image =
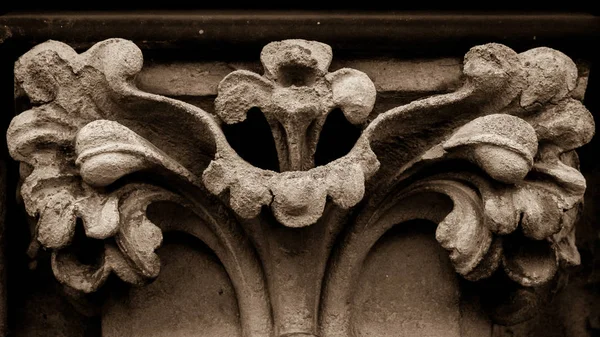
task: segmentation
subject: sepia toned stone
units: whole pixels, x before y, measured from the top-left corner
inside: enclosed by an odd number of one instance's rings
[[[213,113],[176,99],[140,90],[135,79],[143,68],[142,52],[132,41],[110,38],[79,54],[63,42],[49,41],[30,49],[15,65],[16,89],[28,97],[32,107],[13,118],[7,133],[9,153],[24,167],[20,192],[27,214],[37,219],[31,253],[35,257],[36,247],[50,251],[55,278],[74,293],[93,294],[103,289],[111,275],[138,287],[158,279],[146,289],[168,289],[162,282],[177,282],[186,275],[181,270],[163,278],[158,250],[166,232],[183,232],[203,242],[216,261],[194,260],[198,268],[219,276],[221,281],[199,280],[208,290],[225,283],[228,295],[235,296],[239,315],[210,314],[183,322],[182,334],[203,328],[251,337],[399,335],[393,332],[406,322],[406,336],[422,328],[433,336],[460,335],[460,283],[501,277],[507,293],[488,307],[491,320],[510,325],[529,319],[544,303],[538,297],[563,267],[579,263],[574,226],[587,187],[574,150],[590,141],[595,130],[593,117],[579,99],[577,66],[566,55],[549,48],[536,48],[519,54],[506,46],[492,43],[473,47],[464,57],[460,85],[442,78],[431,87],[446,89],[381,112],[373,112],[379,89],[366,72],[350,68],[328,71],[335,51],[325,43],[295,39],[268,43],[260,55],[264,75],[242,68],[226,74],[217,87]],[[276,148],[279,171],[263,169],[242,158],[227,139],[224,126],[244,123],[253,108],[265,119]],[[326,122],[336,109],[361,133],[347,153],[319,166],[315,158]],[[145,327],[158,312],[144,308],[144,290],[135,290],[131,309],[114,304],[102,320],[111,335],[128,334],[121,320],[128,309],[148,316],[134,322]],[[428,220],[436,226],[429,242],[418,235],[403,250],[386,241],[396,226],[414,220]],[[487,321],[479,318],[469,324],[479,332]],[[419,271],[429,280],[414,290]],[[180,303],[166,299],[157,301],[178,310]],[[91,263],[86,247],[97,246]],[[233,306],[230,298],[212,305]],[[430,253],[415,258],[424,246]],[[406,301],[425,301],[406,308]],[[203,305],[191,297],[188,306]],[[398,289],[409,292],[394,298]],[[433,236],[443,251],[433,247]],[[521,302],[511,299],[525,293]]]

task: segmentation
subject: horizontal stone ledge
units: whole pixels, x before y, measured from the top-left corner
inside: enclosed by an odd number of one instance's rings
[[[462,67],[462,59],[456,58],[442,58],[438,59],[404,60],[387,59],[383,60],[372,59],[366,60],[334,60],[330,68],[330,72],[342,68],[351,68],[359,70],[367,74],[374,83],[379,94],[412,93],[424,94],[439,93],[454,91],[461,85]],[[217,96],[217,87],[221,80],[232,71],[242,69],[262,74],[262,66],[257,62],[190,62],[156,63],[148,62],[136,78],[137,87],[145,91],[161,95],[178,97],[187,96]],[[575,98],[582,99],[586,88],[589,69],[587,63],[578,62],[579,74],[578,87],[574,93]]]
[[[430,60],[347,60],[333,61],[329,71],[334,71],[341,68],[352,68],[365,72],[374,83],[378,92],[442,92],[451,91],[459,87],[463,60],[451,58]],[[136,79],[137,84],[140,89],[153,93],[170,96],[209,96],[216,95],[219,82],[228,74],[235,70],[248,70],[258,73],[262,73],[262,66],[257,62],[236,62],[232,63],[220,62],[180,62],[167,64],[153,63],[146,65]]]

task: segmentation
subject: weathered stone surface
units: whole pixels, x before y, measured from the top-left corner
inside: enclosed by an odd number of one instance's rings
[[[461,85],[462,67],[462,60],[456,58],[422,59],[405,60],[399,59],[345,59],[341,60],[333,58],[329,69],[333,71],[344,68],[349,68],[358,70],[366,74],[373,82],[378,93],[389,93],[387,94],[418,92],[429,93],[441,93],[455,90]],[[232,71],[243,70],[259,73],[261,69],[259,62],[211,62],[207,61],[189,62],[163,63],[156,61],[145,62],[144,67],[136,78],[136,84],[142,90],[166,96],[214,96],[218,93],[217,89],[220,81]],[[579,67],[578,87],[570,93],[574,98],[579,100],[583,99],[589,73],[588,65],[582,62]]]
[[[214,115],[185,102],[141,91],[133,83],[143,64],[140,50],[131,42],[111,38],[80,54],[62,43],[51,41],[38,46],[20,58],[15,67],[17,91],[29,97],[32,107],[14,118],[7,134],[10,155],[23,163],[21,193],[27,212],[38,219],[33,246],[51,250],[54,275],[65,286],[83,293],[96,292],[112,273],[125,282],[141,285],[158,277],[162,265],[156,252],[166,231],[183,231],[203,241],[214,252],[235,289],[242,336],[298,336],[349,337],[356,333],[384,335],[398,328],[398,320],[374,329],[366,316],[352,320],[367,299],[378,301],[391,313],[387,294],[397,288],[371,287],[356,295],[358,285],[386,273],[403,283],[406,276],[374,257],[373,248],[395,225],[421,218],[437,224],[435,239],[448,253],[450,264],[462,278],[474,282],[501,275],[513,295],[526,292],[531,300],[491,308],[490,317],[501,323],[518,323],[532,316],[540,302],[536,298],[561,267],[578,264],[579,255],[574,246],[574,226],[586,186],[573,150],[589,142],[594,133],[594,122],[577,89],[577,67],[566,55],[548,48],[538,48],[519,54],[504,45],[494,43],[473,47],[465,56],[460,87],[447,86],[445,93],[425,97],[373,115],[378,87],[366,73],[345,67],[329,73],[333,52],[328,45],[315,41],[287,40],[267,44],[261,54],[264,76],[248,70],[237,70],[224,77],[218,87]],[[241,158],[228,142],[222,125],[243,123],[252,108],[259,108],[269,126],[277,150],[280,172],[259,168]],[[326,119],[335,108],[362,132],[349,152],[323,165],[315,165],[314,157]],[[442,300],[441,313],[427,313],[427,307],[412,306],[418,312],[407,313],[408,325],[427,320],[434,336],[443,325],[459,336],[461,328],[453,318],[461,310],[454,275],[445,274],[435,281],[448,285],[431,303]],[[78,258],[90,240],[100,244],[92,263]],[[215,314],[180,329],[191,334],[191,326],[209,329],[220,316]],[[156,221],[151,210],[159,205],[172,207],[168,221]],[[74,235],[82,225],[84,236]],[[221,329],[235,325],[231,319]],[[198,267],[215,271],[218,266]]]
[[[413,223],[408,229],[397,228],[382,237],[369,254],[353,299],[352,329],[357,337],[369,336],[396,337],[428,336],[433,337],[463,337],[460,330],[461,316],[459,303],[460,293],[457,278],[450,265],[447,254],[435,243],[432,225],[427,223]]]
[[[235,293],[226,272],[215,257],[195,247],[199,243],[189,240],[174,239],[159,249],[163,270],[159,277],[151,284],[142,288],[132,288],[127,291],[112,295],[105,308],[105,313],[102,318],[102,336],[106,337],[171,336],[175,337],[196,336],[228,336],[235,337],[242,336]]]

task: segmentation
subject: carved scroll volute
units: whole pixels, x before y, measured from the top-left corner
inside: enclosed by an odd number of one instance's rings
[[[180,230],[200,238],[214,251],[223,264],[236,290],[244,335],[253,337],[282,336],[352,337],[352,295],[366,257],[376,241],[393,226],[412,219],[428,219],[438,224],[436,239],[448,252],[457,274],[474,282],[501,271],[520,288],[535,289],[551,280],[559,268],[580,262],[574,242],[574,224],[585,188],[574,149],[588,142],[594,133],[594,121],[581,102],[571,97],[577,82],[577,68],[566,55],[548,48],[538,48],[519,54],[504,45],[490,44],[471,48],[464,60],[464,85],[455,92],[423,98],[380,114],[365,128],[350,153],[326,165],[314,167],[313,155],[327,113],[339,106],[350,123],[362,124],[373,107],[376,93],[373,84],[366,74],[349,68],[327,73],[332,56],[331,47],[315,41],[289,40],[268,44],[261,54],[264,76],[238,70],[223,78],[215,104],[217,116],[226,123],[241,122],[250,108],[259,107],[266,117],[276,141],[282,173],[260,169],[243,160],[227,142],[218,122],[208,113],[186,103],[140,91],[131,83],[142,66],[141,50],[128,41],[113,39],[99,43],[81,55],[62,43],[50,41],[21,56],[15,67],[17,90],[30,98],[33,107],[14,118],[7,132],[10,155],[22,163],[23,183],[20,190],[27,212],[38,220],[31,251],[40,246],[52,252],[52,268],[59,282],[86,294],[97,290],[112,272],[129,284],[143,284],[158,276],[161,262],[154,251],[162,242],[162,230]],[[178,203],[196,216],[193,226],[155,226],[146,215],[147,207],[157,201]],[[82,226],[86,237],[104,242],[97,265],[82,265],[73,249],[76,226]],[[526,317],[501,316],[502,307],[491,314],[500,323],[513,323]],[[532,307],[519,312],[535,312]]]
[[[33,107],[14,118],[6,134],[11,156],[22,162],[23,181],[20,191],[27,212],[38,220],[30,251],[40,246],[52,252],[52,268],[56,278],[73,292],[89,293],[97,291],[112,273],[127,283],[142,285],[157,277],[160,271],[160,261],[155,252],[162,242],[162,231],[174,230],[186,232],[197,237],[213,250],[225,267],[237,294],[242,328],[245,336],[270,337],[273,325],[262,271],[254,252],[232,215],[204,189],[201,176],[217,151],[232,151],[214,118],[201,109],[182,102],[140,91],[133,84],[133,78],[142,67],[141,51],[131,42],[119,39],[110,39],[97,44],[80,55],[67,45],[53,41],[39,45],[21,57],[15,65],[15,79],[18,92],[29,97]],[[149,220],[146,214],[147,207],[154,202],[173,202],[189,209],[195,218],[196,227],[158,227]],[[81,262],[72,246],[87,247],[87,242],[76,242],[75,231],[81,223],[85,234],[82,239],[102,240],[104,246],[93,265]],[[148,178],[152,183],[139,182],[139,177]],[[131,179],[131,175],[140,174],[137,179]]]
[[[502,45],[489,44],[472,48],[466,56],[464,65],[465,85],[454,93],[426,98],[381,114],[364,131],[360,140],[371,145],[381,165],[378,173],[373,179],[374,187],[358,211],[358,216],[332,258],[323,295],[321,336],[352,336],[352,316],[351,297],[362,265],[371,248],[383,234],[395,225],[413,219],[427,219],[438,224],[436,238],[449,252],[456,271],[465,278],[472,281],[488,278],[500,268],[518,287],[533,289],[549,282],[560,267],[579,263],[579,256],[574,244],[574,223],[585,188],[585,180],[578,170],[574,149],[590,141],[594,133],[594,119],[581,103],[570,96],[575,87],[578,73],[573,62],[564,54],[548,48],[538,48],[519,54]],[[527,319],[536,313],[535,301],[520,301],[525,308],[508,303],[492,309],[491,316],[499,324],[513,324]],[[393,148],[395,142],[408,134],[426,134],[409,153],[385,153],[385,149]],[[415,124],[422,128],[414,131]]]

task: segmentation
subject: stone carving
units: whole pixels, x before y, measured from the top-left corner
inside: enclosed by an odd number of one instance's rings
[[[341,107],[347,119],[354,124],[363,123],[373,108],[376,94],[375,86],[366,74],[356,70],[344,68],[332,73],[326,73],[332,58],[331,48],[323,43],[299,40],[288,40],[269,44],[262,51],[261,58],[265,71],[264,77],[248,71],[240,70],[231,73],[219,84],[219,94],[215,102],[216,113],[224,121],[229,124],[243,121],[248,110],[254,107],[260,107],[267,118],[275,139],[281,171],[290,171],[281,175],[258,169],[225,153],[211,164],[204,175],[204,182],[212,193],[219,194],[227,188],[230,194],[230,205],[241,217],[250,218],[257,216],[262,206],[271,205],[275,218],[288,227],[302,227],[313,224],[321,217],[328,197],[337,205],[345,209],[353,206],[362,199],[364,192],[364,180],[372,175],[377,168],[376,158],[367,146],[358,148],[346,157],[323,167],[314,168],[314,156],[321,129],[329,112],[337,107]]]
[[[231,73],[220,84],[213,115],[187,103],[137,90],[132,81],[143,65],[141,51],[131,42],[111,38],[80,54],[61,42],[50,41],[37,46],[20,58],[15,66],[16,89],[28,97],[33,107],[14,118],[7,132],[10,155],[20,162],[23,180],[20,192],[29,215],[38,217],[32,252],[41,247],[52,251],[52,268],[58,280],[70,288],[86,293],[97,291],[111,273],[131,284],[144,284],[159,275],[160,261],[154,251],[161,244],[163,231],[180,230],[202,239],[222,261],[236,291],[244,336],[351,336],[351,296],[367,254],[380,237],[394,226],[413,219],[425,219],[438,223],[436,239],[448,251],[456,272],[469,281],[484,279],[500,269],[521,289],[534,289],[552,279],[559,268],[580,263],[573,230],[586,185],[574,150],[589,141],[594,133],[593,117],[576,97],[577,67],[566,55],[548,48],[537,48],[518,54],[506,46],[493,43],[472,48],[464,57],[464,85],[454,92],[420,99],[371,117],[376,91],[368,76],[358,70],[342,69],[327,73],[332,54],[330,46],[314,41],[289,40],[267,44],[261,54],[264,76],[242,70]],[[242,122],[250,108],[259,107],[269,123],[276,145],[281,172],[260,169],[243,160],[227,142],[220,124]],[[314,167],[314,152],[327,114],[339,106],[349,122],[363,126],[362,135],[348,154],[325,165]],[[154,225],[146,215],[147,206],[157,202],[176,203],[189,210],[196,221]],[[76,231],[81,225],[84,239],[104,242],[96,264],[85,264],[78,259]],[[527,309],[510,316],[502,308],[490,314],[501,323],[513,323],[527,318],[529,301],[524,301]]]

